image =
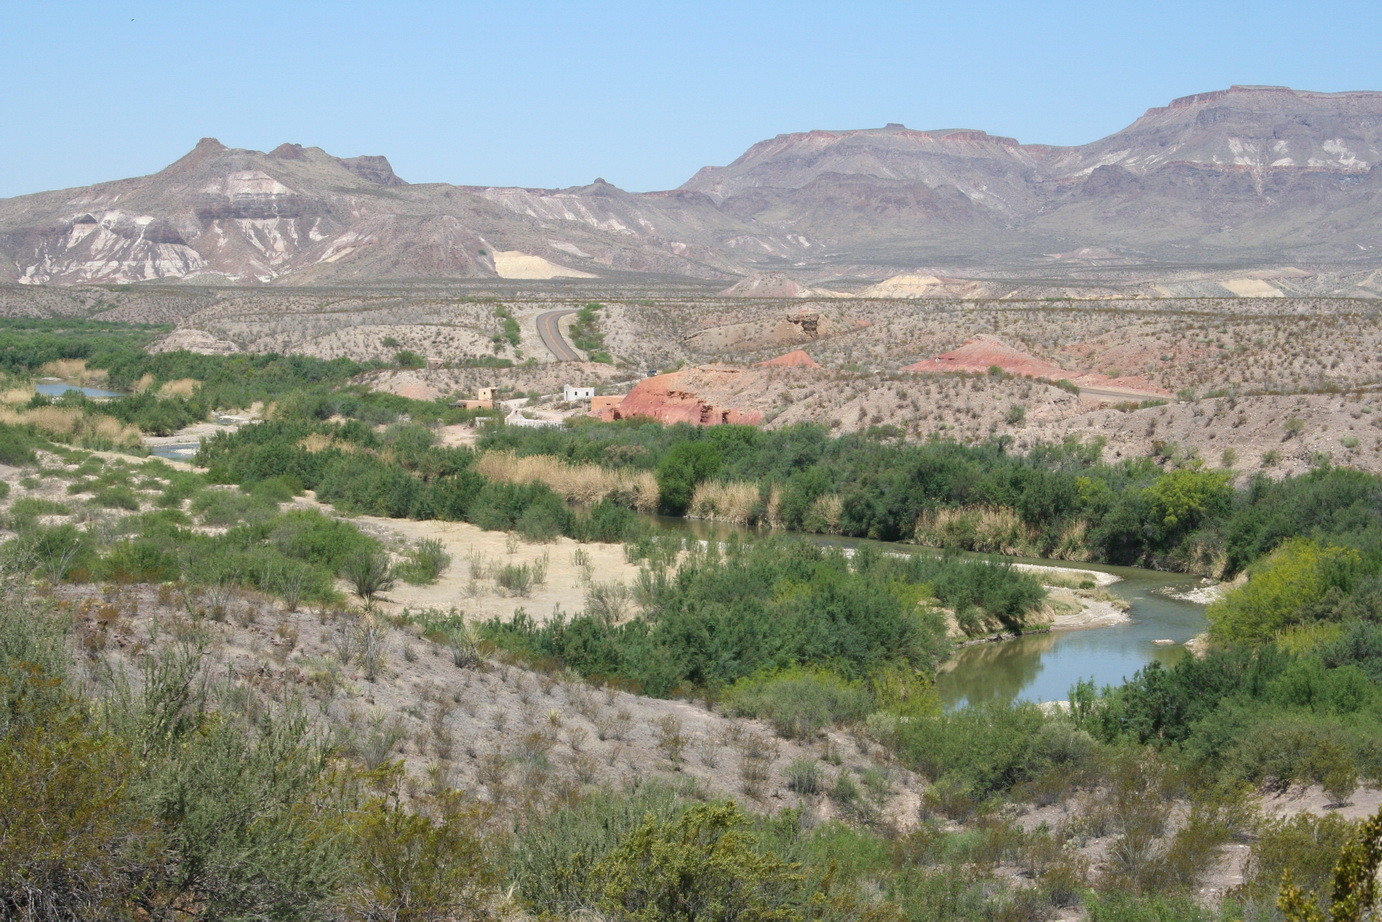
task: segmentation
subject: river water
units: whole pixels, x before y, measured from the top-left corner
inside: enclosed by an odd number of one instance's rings
[[[1081,679],[1091,679],[1099,686],[1118,684],[1155,659],[1169,666],[1188,653],[1182,644],[1206,629],[1204,605],[1176,598],[1168,594],[1198,588],[1202,581],[1192,576],[1133,568],[1025,558],[1006,558],[1014,562],[1073,567],[1110,573],[1121,578],[1106,590],[1130,603],[1129,622],[1111,626],[1035,634],[962,648],[946,663],[937,679],[937,691],[944,706],[950,708],[988,701],[1005,702],[1017,700],[1041,702],[1067,699],[1072,686]],[[659,530],[706,539],[723,538],[731,534],[768,534],[721,524],[655,516]],[[789,532],[776,532],[827,545],[870,548],[891,553],[939,553],[932,549],[901,544]],[[1173,645],[1156,644],[1156,640],[1172,640]]]
[[[90,387],[81,386],[64,382],[39,382],[34,385],[37,394],[52,397],[58,397],[70,392],[76,392],[90,398],[105,398],[126,396],[123,393]]]

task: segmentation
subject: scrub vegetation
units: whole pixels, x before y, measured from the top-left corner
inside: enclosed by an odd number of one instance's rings
[[[16,398],[0,437],[0,917],[20,919],[573,919],[1160,920],[1366,918],[1379,829],[1344,815],[1382,786],[1382,482],[1362,472],[1324,465],[1302,476],[1241,482],[1183,459],[1103,461],[1098,444],[1069,443],[1018,454],[1002,443],[905,445],[811,427],[698,429],[622,423],[549,430],[488,429],[474,449],[445,444],[438,433],[477,416],[437,402],[371,393],[352,381],[373,366],[342,360],[143,352],[152,331],[67,320],[0,325],[9,393],[47,367],[130,395],[110,400]],[[1248,577],[1210,609],[1207,655],[1148,667],[1117,688],[1075,685],[1066,710],[1003,702],[943,711],[931,686],[950,649],[946,617],[1021,625],[1045,598],[1029,573],[958,551],[1027,553]],[[582,541],[584,608],[477,620],[462,609],[401,610],[382,601],[399,583],[432,584],[456,565],[441,541],[390,542],[362,515],[470,523],[544,550],[561,536]],[[111,451],[87,430],[55,431],[31,411],[63,408],[155,434],[257,404],[260,421],[205,441],[196,468]],[[951,554],[851,553],[769,533],[701,542],[658,534],[641,513],[654,507],[791,530],[941,545]],[[471,560],[472,580],[492,580],[519,600],[546,577],[546,560]],[[586,547],[620,544],[638,576],[625,584],[592,571]],[[1332,809],[1281,814],[1265,807],[1276,792],[1323,791]]]

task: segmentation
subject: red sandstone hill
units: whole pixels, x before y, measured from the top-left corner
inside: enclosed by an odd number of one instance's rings
[[[940,373],[953,372],[984,373],[995,367],[1008,374],[1054,381],[1067,380],[1081,387],[1096,388],[1113,388],[1169,397],[1169,392],[1156,386],[1145,378],[1129,376],[1115,378],[1104,375],[1067,370],[1038,357],[1006,344],[991,335],[979,335],[956,349],[903,367],[900,371],[909,372]]]
[[[669,424],[681,422],[702,426],[726,424],[741,424],[756,425],[762,422],[763,413],[712,404],[698,396],[698,392],[724,390],[734,387],[734,379],[744,373],[743,369],[719,365],[699,367],[655,376],[641,380],[617,406],[599,410],[593,414],[606,421],[645,416]]]

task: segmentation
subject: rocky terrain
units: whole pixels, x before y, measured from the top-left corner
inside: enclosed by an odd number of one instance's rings
[[[203,284],[340,284],[469,279],[667,283],[691,278],[738,296],[821,297],[860,293],[880,297],[1061,298],[1347,295],[1381,294],[1382,92],[1314,93],[1281,87],[1237,87],[1173,100],[1108,137],[1070,148],[1025,143],[975,130],[913,130],[894,124],[879,129],[795,132],[758,143],[728,166],[704,168],[676,190],[634,194],[602,181],[562,190],[406,183],[381,156],[338,158],[316,148],[286,143],[268,153],[228,148],[210,137],[155,175],[0,200],[0,278],[31,284],[122,283],[173,280]]]
[[[608,416],[633,389],[635,397],[620,415],[648,415],[673,421],[753,421],[772,427],[815,421],[841,432],[874,431],[881,437],[952,437],[971,442],[1006,435],[1020,449],[1069,437],[1105,439],[1108,458],[1156,455],[1169,461],[1191,457],[1242,472],[1297,473],[1324,460],[1381,472],[1382,323],[1374,300],[1307,298],[1179,298],[1084,301],[691,296],[628,287],[603,296],[598,329],[615,364],[559,362],[542,346],[534,320],[546,310],[580,307],[594,289],[575,299],[537,288],[521,293],[494,288],[280,289],[0,286],[0,315],[159,321],[173,326],[153,347],[214,352],[288,352],[391,362],[400,349],[415,351],[427,364],[421,369],[382,369],[365,377],[367,386],[415,397],[471,398],[479,387],[497,386],[507,398],[535,398],[539,408],[567,414],[585,410],[560,401],[562,385],[595,386]],[[502,336],[501,309],[515,318],[520,332],[516,346]]]

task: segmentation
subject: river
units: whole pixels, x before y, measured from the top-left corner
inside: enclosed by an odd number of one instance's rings
[[[1204,605],[1168,595],[1197,588],[1202,584],[1198,577],[1134,568],[1027,558],[1005,558],[1014,562],[1078,568],[1111,573],[1120,578],[1106,590],[1130,603],[1128,622],[1110,626],[1035,634],[962,648],[946,663],[937,679],[937,692],[947,709],[985,701],[1054,701],[1067,699],[1071,687],[1080,679],[1092,679],[1097,686],[1117,684],[1154,660],[1170,665],[1188,653],[1182,644],[1206,629]],[[708,539],[722,538],[732,534],[771,534],[717,523],[654,516],[660,530]],[[802,538],[825,545],[872,548],[891,553],[939,553],[933,549],[901,544],[790,532],[770,532]],[[1170,640],[1175,643],[1161,646],[1156,640]]]
[[[81,386],[59,381],[36,382],[34,386],[37,394],[52,397],[60,397],[65,394],[73,392],[79,393],[89,398],[109,398],[126,396],[124,393],[97,388]]]

